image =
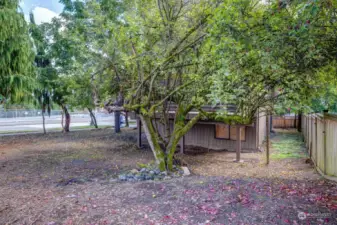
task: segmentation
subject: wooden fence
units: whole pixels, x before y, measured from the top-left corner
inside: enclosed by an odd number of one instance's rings
[[[308,152],[318,171],[324,175],[335,177],[337,177],[337,116],[329,114],[311,114],[303,116],[302,122],[302,131]]]
[[[298,128],[298,121],[299,121],[297,116],[273,116],[272,120],[272,124],[273,128]]]

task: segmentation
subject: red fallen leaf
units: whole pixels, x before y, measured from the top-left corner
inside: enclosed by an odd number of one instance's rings
[[[72,225],[73,224],[73,220],[71,219],[67,219],[67,222],[66,220],[65,225]]]
[[[337,209],[337,204],[332,204],[330,207],[330,208],[335,209]]]
[[[230,190],[235,188],[232,186],[223,186],[222,189],[222,191],[227,191]]]
[[[198,208],[202,209],[204,212],[212,215],[216,215],[218,213],[218,209],[214,207],[212,207],[205,205],[201,205],[203,206],[198,206]]]
[[[179,218],[182,220],[187,220],[187,218],[188,216],[184,214],[180,215],[179,214]]]
[[[147,219],[143,219],[136,222],[137,225],[144,225],[142,224],[147,225],[152,225],[156,224],[152,221]]]
[[[218,213],[218,209],[211,207],[209,208],[207,208],[206,211],[208,214],[215,215]]]
[[[239,194],[238,197],[239,201],[237,202],[240,202],[244,205],[250,203],[248,196],[243,194]]]
[[[297,191],[295,190],[291,190],[293,191],[289,191],[288,194],[293,195],[297,193]]]
[[[110,212],[112,214],[118,214],[118,212],[117,211],[112,209]]]
[[[108,223],[108,221],[107,220],[103,220],[102,223],[103,225],[107,225]]]
[[[287,219],[285,219],[284,222],[290,224],[290,221]]]
[[[210,192],[215,192],[216,190],[214,188],[210,188]]]
[[[174,218],[170,216],[167,215],[166,214],[160,222],[162,223],[163,222],[168,222],[169,221],[171,223],[177,223],[177,220]]]
[[[198,192],[195,190],[186,190],[185,189],[184,194],[195,194]]]

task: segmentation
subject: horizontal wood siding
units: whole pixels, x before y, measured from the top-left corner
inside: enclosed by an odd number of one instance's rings
[[[185,136],[185,144],[187,145],[198,146],[215,150],[236,150],[236,141],[232,140],[218,139],[215,138],[215,125],[211,124],[196,124]],[[252,150],[256,150],[256,127],[246,127],[246,141],[242,141],[242,149]]]

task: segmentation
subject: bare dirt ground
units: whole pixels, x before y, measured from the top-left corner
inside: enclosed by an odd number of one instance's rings
[[[147,163],[153,160],[152,152],[147,148],[140,150],[136,148],[136,131],[129,129],[117,135],[111,130],[104,130],[74,132],[67,134],[56,133],[45,135],[32,135],[5,137],[0,138],[0,224],[44,224],[48,225],[75,224],[217,224],[337,224],[337,184],[318,177],[311,165],[305,163],[306,155],[297,134],[278,134],[273,139],[273,151],[271,163],[268,167],[264,166],[263,153],[246,153],[241,155],[245,162],[240,164],[231,162],[235,155],[227,152],[213,152],[197,155],[188,154],[183,157],[188,163],[193,172],[193,176],[162,181],[126,182],[118,182],[115,178],[118,173],[136,167],[138,163]],[[302,217],[298,217],[299,212]]]
[[[248,153],[242,153],[241,156],[243,163],[236,163],[232,161],[236,158],[236,153],[223,151],[224,152],[214,151],[197,154],[193,154],[193,150],[184,155],[183,158],[190,167],[194,173],[201,175],[212,176],[223,176],[235,178],[250,177],[262,178],[279,179],[313,180],[315,180],[322,178],[315,170],[312,164],[305,162],[308,158],[301,136],[294,130],[276,130],[277,133],[272,134],[271,143],[271,159],[269,165],[266,165],[266,152]]]

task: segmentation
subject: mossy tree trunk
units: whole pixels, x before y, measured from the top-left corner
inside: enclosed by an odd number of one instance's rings
[[[141,45],[132,44],[132,51],[135,58],[131,63],[136,72],[132,73],[134,77],[131,81],[131,85],[130,92],[127,96],[126,109],[130,111],[135,111],[140,117],[147,138],[160,170],[172,170],[173,164],[173,157],[180,139],[185,135],[200,118],[202,114],[201,112],[191,119],[185,118],[192,109],[206,103],[204,96],[209,92],[207,78],[212,72],[199,65],[204,62],[200,56],[198,49],[202,47],[202,43],[206,36],[204,31],[208,18],[212,15],[206,10],[202,12],[195,11],[197,19],[191,21],[184,19],[196,5],[193,1],[186,5],[183,1],[170,1],[160,0],[158,1],[150,1],[146,8],[146,12],[150,8],[157,11],[159,16],[154,25],[161,28],[159,37],[157,33],[152,33],[152,29],[147,32],[147,35],[142,37],[148,43],[146,48]],[[140,23],[148,24],[146,16],[137,18]],[[178,105],[177,109],[172,109],[171,104]],[[155,53],[148,55],[148,48]],[[115,69],[115,73],[118,78],[118,70]],[[171,119],[174,112],[174,120]],[[156,40],[155,44],[152,40]],[[146,53],[146,57],[142,56]]]
[[[153,125],[152,120],[151,118],[145,115],[140,115],[140,118],[143,125],[144,131],[150,146],[151,150],[152,150],[156,160],[156,162],[160,170],[164,171],[166,168],[165,158],[165,154],[160,145],[160,143],[158,133],[155,129]]]
[[[148,116],[146,113],[140,114],[140,118],[143,125],[144,131],[150,146],[151,150],[152,150],[156,160],[156,162],[160,170],[165,171],[163,170],[171,171],[173,168],[173,158],[180,140],[193,126],[200,119],[202,115],[201,113],[198,114],[190,120],[186,120],[186,117],[192,107],[190,106],[185,108],[179,104],[175,114],[175,118],[173,124],[173,129],[168,138],[167,142],[160,136],[160,132],[157,126],[154,125],[156,118]],[[170,126],[170,124],[167,125]]]
[[[189,120],[185,120],[192,106],[188,106],[186,110],[180,105],[178,105],[175,118],[174,123],[173,131],[170,136],[170,139],[166,148],[166,153],[167,157],[166,164],[168,170],[172,170],[173,164],[173,157],[176,150],[178,144],[181,138],[196,124],[201,117],[201,112],[199,112],[196,116]]]

